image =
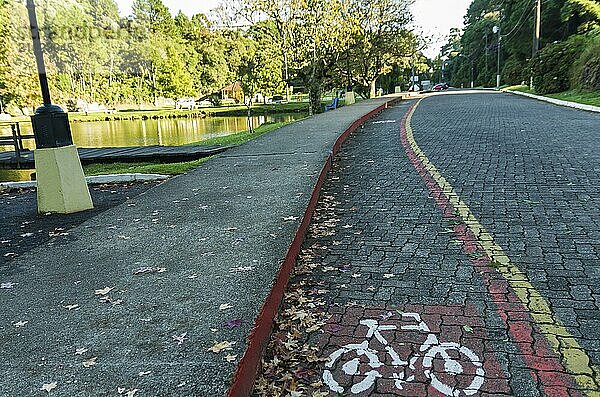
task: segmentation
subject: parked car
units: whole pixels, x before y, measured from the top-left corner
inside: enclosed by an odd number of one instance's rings
[[[176,103],[176,109],[183,109],[192,110],[196,108],[197,107],[195,98],[180,98]]]
[[[209,100],[202,100],[195,103],[198,108],[212,107],[215,105]]]
[[[445,83],[438,83],[440,84],[436,84],[433,88],[434,91],[440,91],[448,89],[450,87]]]
[[[286,101],[284,97],[280,95],[276,95],[271,98],[270,103],[275,104],[281,104],[286,103]]]

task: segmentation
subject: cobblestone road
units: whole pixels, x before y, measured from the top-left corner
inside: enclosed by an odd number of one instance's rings
[[[411,103],[403,103],[381,114],[348,140],[335,161],[324,189],[257,385],[257,394],[298,391],[299,395],[456,396],[599,396],[600,351],[600,146],[600,116],[503,94],[472,93],[442,95],[424,99],[401,129]]]

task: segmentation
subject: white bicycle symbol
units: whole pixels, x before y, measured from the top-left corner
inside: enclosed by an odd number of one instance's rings
[[[471,396],[478,392],[484,382],[484,371],[482,363],[478,356],[470,349],[453,342],[446,342],[440,343],[436,335],[431,332],[428,326],[417,313],[402,313],[402,318],[414,319],[419,325],[401,325],[401,330],[417,331],[428,334],[427,338],[421,346],[423,373],[431,382],[431,386],[446,396],[458,397],[462,395]],[[403,368],[398,372],[393,373],[395,387],[402,390],[404,384],[414,381],[416,372],[415,365],[420,356],[416,355],[408,361],[402,360],[398,354],[383,336],[381,331],[392,331],[398,328],[394,325],[380,325],[376,319],[360,320],[360,324],[367,326],[366,340],[359,344],[348,344],[331,353],[325,365],[326,369],[323,374],[323,379],[333,392],[343,393],[344,389],[335,379],[331,370],[344,354],[354,351],[356,357],[342,364],[341,370],[348,376],[361,375],[366,377],[351,387],[351,392],[357,394],[367,390],[375,384],[376,379],[383,376],[378,370],[385,365],[380,360],[377,352],[369,347],[370,341],[374,336],[384,347],[391,358],[391,365],[396,369]],[[444,383],[433,371],[434,358],[439,357],[443,362],[443,370],[447,375],[456,376],[465,373],[463,366],[448,353],[452,351],[457,352],[468,359],[475,369],[472,382],[464,390]],[[362,356],[366,357],[370,369],[365,373],[361,373],[360,362]],[[406,365],[410,371],[409,377],[405,372]]]

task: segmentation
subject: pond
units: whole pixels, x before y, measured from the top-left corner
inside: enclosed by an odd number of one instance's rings
[[[210,138],[224,136],[248,130],[248,122],[246,117],[208,117],[206,118],[194,118],[104,121],[90,122],[72,122],[71,126],[74,143],[79,147],[147,146],[156,145],[175,146],[204,141]],[[307,116],[302,113],[295,113],[291,114],[279,114],[251,117],[254,129],[267,122],[284,122],[295,121]],[[0,181],[8,181],[29,180],[32,170],[0,170]],[[30,123],[21,123],[21,131],[23,135],[32,134]],[[28,148],[34,148],[34,140],[26,140],[23,144]],[[11,146],[0,146],[0,151],[13,150]],[[10,135],[10,130],[1,130],[0,135]]]

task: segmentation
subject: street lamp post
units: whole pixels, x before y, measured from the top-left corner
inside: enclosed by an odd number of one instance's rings
[[[27,6],[34,52],[43,100],[43,106],[39,107],[31,118],[36,145],[35,156],[37,187],[38,211],[42,213],[50,212],[63,213],[72,213],[93,208],[92,202],[76,147],[73,144],[68,115],[58,106],[52,104],[50,94],[34,1],[27,0]]]
[[[471,59],[471,87],[473,90],[474,86],[474,61],[472,57]]]
[[[496,84],[496,88],[499,89],[500,87],[500,83],[501,77],[500,73],[501,41],[502,37],[501,36],[501,30],[499,26],[494,26],[493,28],[493,32],[498,34],[498,42],[497,67]]]

